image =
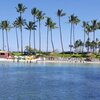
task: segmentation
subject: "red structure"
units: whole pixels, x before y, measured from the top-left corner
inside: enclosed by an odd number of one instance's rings
[[[0,58],[4,58],[9,59],[7,58],[12,58],[12,57],[11,53],[10,53],[6,51],[0,51]]]

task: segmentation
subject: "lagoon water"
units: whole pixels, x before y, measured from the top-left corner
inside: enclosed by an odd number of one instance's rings
[[[12,63],[0,63],[0,100],[100,100],[100,65],[84,64],[79,64],[81,65],[75,64],[36,64]]]

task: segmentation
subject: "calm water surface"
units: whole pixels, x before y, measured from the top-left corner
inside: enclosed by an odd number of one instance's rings
[[[95,65],[87,64],[83,65],[61,64],[27,64],[7,63],[0,63],[0,100],[100,100],[100,65]]]

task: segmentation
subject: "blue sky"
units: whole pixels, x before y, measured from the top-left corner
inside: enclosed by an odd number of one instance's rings
[[[0,5],[0,21],[4,20],[8,20],[12,25],[13,21],[20,15],[16,12],[15,6],[16,7],[18,3],[22,3],[28,8],[24,14],[23,13],[23,18],[25,18],[27,22],[31,20],[32,20],[31,9],[34,7],[36,7],[41,10],[45,13],[47,14],[45,15],[51,17],[53,21],[57,23],[57,27],[58,25],[58,19],[56,15],[57,10],[59,9],[63,9],[63,10],[66,14],[66,16],[61,18],[62,30],[63,40],[65,52],[69,50],[68,44],[69,46],[69,41],[70,25],[68,23],[68,16],[69,16],[74,13],[74,14],[78,16],[78,17],[81,21],[75,28],[75,38],[78,39],[80,39],[79,38],[83,40],[83,30],[81,26],[82,26],[82,22],[83,20],[87,21],[91,21],[93,19],[98,19],[96,20],[100,21],[100,0],[1,0]],[[16,50],[16,44],[15,29],[11,29],[8,33],[9,34],[9,38],[10,50]],[[60,51],[61,51],[60,39],[59,34],[59,29],[55,29],[54,31],[53,29],[53,37],[55,48],[56,49]],[[42,35],[42,50],[46,51],[46,27],[44,27],[44,22],[47,20],[43,20],[45,21],[42,21],[41,31]],[[28,41],[29,31],[23,29],[23,37],[24,45],[25,47],[28,43]],[[36,46],[38,49],[38,28],[37,26],[36,37]],[[0,29],[0,49],[2,49],[2,33]],[[97,31],[96,34],[96,38],[97,36],[100,40],[100,31]],[[49,50],[52,50],[50,40],[50,36],[49,39]],[[20,41],[20,32],[18,30],[19,39],[19,43]],[[5,42],[5,49],[6,47],[6,40]],[[33,41],[33,36],[32,38],[32,43]],[[91,32],[91,36],[92,38],[92,34]],[[33,47],[33,44],[32,45]]]

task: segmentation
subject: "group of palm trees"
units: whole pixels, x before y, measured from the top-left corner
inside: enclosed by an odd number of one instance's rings
[[[83,49],[83,51],[85,46],[87,48],[87,52],[94,52],[92,53],[96,52],[97,49],[99,49],[99,54],[100,52],[100,44],[99,37],[97,39],[95,35],[96,35],[96,31],[99,30],[100,30],[100,22],[97,22],[97,20],[92,20],[90,23],[88,22],[83,21],[84,35]],[[93,34],[93,38],[91,41],[90,36],[92,32]],[[87,40],[85,39],[86,37],[87,34]]]
[[[66,15],[66,13],[64,13],[62,9],[58,9],[57,14],[59,22],[58,28],[55,22],[53,22],[51,18],[46,16],[43,12],[36,8],[32,8],[31,11],[32,17],[33,15],[33,20],[28,22],[27,23],[25,19],[24,19],[22,15],[26,10],[28,8],[21,3],[20,2],[16,8],[16,10],[19,14],[19,17],[15,19],[15,22],[14,20],[13,25],[10,25],[9,21],[7,20],[5,20],[1,21],[0,26],[1,31],[2,29],[2,38],[3,46],[3,50],[5,50],[4,33],[6,32],[6,36],[7,48],[8,52],[9,50],[9,45],[8,34],[8,30],[11,28],[15,28],[16,30],[16,39],[17,51],[19,52],[23,52],[23,27],[28,30],[29,30],[29,47],[33,47],[31,45],[31,34],[33,31],[34,41],[34,51],[36,48],[36,37],[35,35],[36,31],[35,31],[37,27],[37,23],[38,23],[39,33],[39,47],[38,49],[40,53],[41,51],[41,21],[44,19],[46,19],[45,25],[47,28],[47,43],[46,52],[48,52],[48,38],[49,40],[48,35],[50,31],[51,37],[52,50],[54,53],[55,49],[53,39],[53,35],[52,30],[56,28],[60,29],[59,30],[60,40],[62,52],[64,52],[62,36],[61,18],[62,17]],[[75,25],[77,25],[80,21],[77,16],[76,17],[73,13],[69,18],[69,22],[71,26],[70,27],[70,42],[69,46],[70,48],[70,52],[71,52],[75,49],[76,51],[76,48],[81,47],[83,48],[82,50],[84,51],[86,49],[84,49],[86,47],[88,52],[90,52],[90,48],[94,49],[92,50],[94,53],[97,47],[98,47],[100,51],[100,41],[95,37],[95,33],[97,29],[100,29],[100,22],[97,22],[97,20],[92,20],[91,23],[84,21],[83,22],[83,26],[82,24],[84,31],[84,39],[83,43],[82,40],[75,40],[75,34],[74,29],[75,31]],[[18,34],[17,32],[18,28],[20,30],[21,44],[20,42],[21,48],[18,47],[20,47],[19,44]],[[93,39],[94,40],[90,41],[90,33],[93,32]],[[87,41],[86,38],[86,34],[87,36]]]

